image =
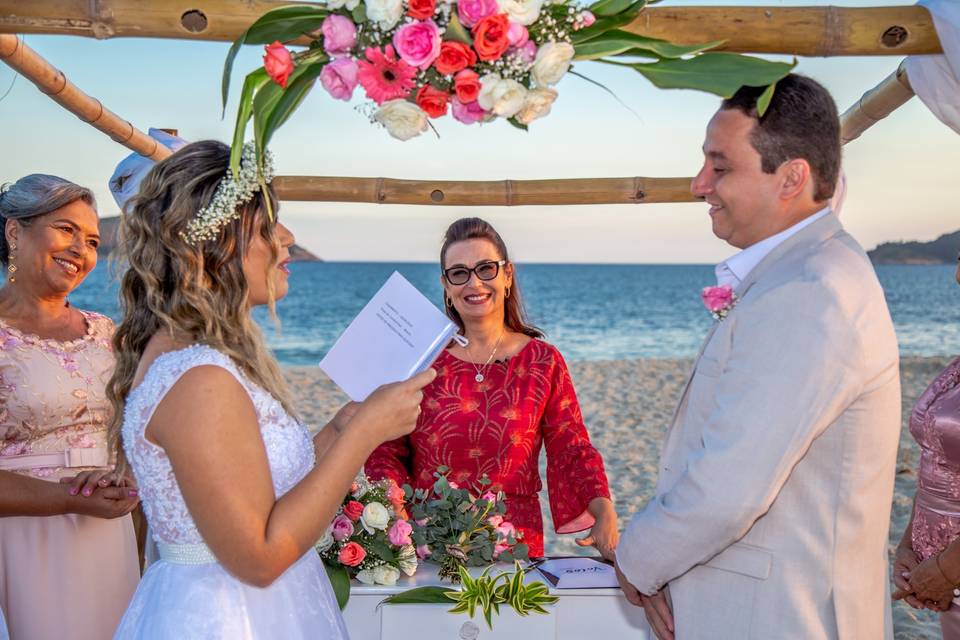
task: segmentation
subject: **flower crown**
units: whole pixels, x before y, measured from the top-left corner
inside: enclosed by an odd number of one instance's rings
[[[228,168],[225,176],[218,186],[210,203],[198,211],[195,217],[188,223],[186,231],[182,231],[180,235],[188,244],[197,245],[204,241],[214,239],[225,225],[240,216],[239,207],[250,201],[254,194],[271,182],[274,176],[273,158],[269,151],[264,151],[263,164],[262,168],[258,167],[256,146],[253,142],[247,142],[242,149],[239,171],[235,174]]]

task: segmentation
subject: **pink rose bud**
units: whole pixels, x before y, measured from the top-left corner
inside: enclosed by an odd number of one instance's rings
[[[460,488],[458,484],[459,483],[457,483],[453,481],[449,481],[448,483],[451,488],[457,490]]]
[[[503,516],[499,515],[493,515],[488,518],[487,521],[489,524],[495,528],[499,527],[503,521]]]
[[[499,9],[497,0],[457,0],[457,7],[458,17],[461,23],[468,28],[474,26],[482,19],[495,14]]]
[[[320,83],[331,96],[339,100],[349,101],[358,82],[358,66],[354,58],[345,57],[334,60],[325,65],[320,74]],[[356,492],[359,487],[351,491]]]
[[[431,551],[428,545],[420,545],[416,547],[416,554],[419,559],[423,560],[431,554]]]
[[[523,46],[517,48],[513,53],[518,56],[523,63],[528,65],[533,63],[536,57],[537,51],[537,47],[533,41],[528,40]]]
[[[581,15],[583,22],[583,27],[589,27],[593,25],[596,21],[596,17],[588,10],[584,10]]]
[[[323,45],[326,52],[332,56],[348,55],[357,42],[357,28],[350,19],[338,14],[331,14],[322,22]]]
[[[486,491],[482,496],[482,499],[487,501],[491,503],[496,502],[496,494],[490,491]]]
[[[410,535],[412,531],[412,527],[406,520],[397,520],[389,530],[387,536],[391,543],[396,546],[400,546],[412,544],[412,541]]]
[[[270,78],[282,87],[286,88],[287,81],[294,68],[294,64],[290,53],[280,41],[275,41],[271,44],[265,46],[265,54],[263,57],[264,68]]]
[[[511,22],[509,25],[507,35],[508,41],[511,47],[521,47],[529,41],[529,33],[526,27],[520,24]]]
[[[710,312],[715,313],[729,307],[733,300],[733,293],[732,288],[728,285],[722,285],[724,286],[706,287],[702,290],[701,296],[704,304]]]

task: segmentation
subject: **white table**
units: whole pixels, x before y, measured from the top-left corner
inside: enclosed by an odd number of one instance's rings
[[[396,586],[364,585],[354,580],[351,585],[351,597],[343,613],[352,640],[470,640],[487,639],[508,640],[561,640],[652,639],[643,611],[627,602],[620,589],[550,589],[550,593],[561,598],[556,604],[548,607],[549,615],[534,613],[522,618],[510,607],[501,605],[500,614],[493,617],[493,630],[489,630],[479,608],[472,621],[466,614],[451,614],[447,611],[455,604],[410,604],[377,606],[385,597],[419,586],[451,586],[449,582],[441,582],[437,576],[437,566],[426,562],[411,579],[403,576]],[[526,582],[544,580],[535,569],[526,574]],[[505,564],[494,567],[491,574],[512,570],[512,565]],[[471,574],[478,576],[481,570],[471,569]]]

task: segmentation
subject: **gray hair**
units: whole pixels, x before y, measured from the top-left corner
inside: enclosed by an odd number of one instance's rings
[[[94,195],[91,190],[59,177],[45,174],[29,174],[14,183],[0,186],[0,263],[6,265],[10,251],[4,230],[8,219],[14,219],[24,225],[29,225],[33,218],[52,212],[80,199],[95,208],[96,206]]]

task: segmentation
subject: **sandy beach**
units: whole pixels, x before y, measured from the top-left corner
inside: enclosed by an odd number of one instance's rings
[[[625,521],[648,501],[654,488],[659,450],[691,363],[687,360],[623,360],[595,362],[570,362],[570,367],[586,422],[593,441],[604,456],[612,493],[620,518]],[[903,419],[890,533],[891,550],[896,544],[908,522],[914,489],[919,452],[906,427],[909,413],[915,400],[936,374],[946,366],[950,359],[946,357],[919,358],[907,357],[902,360]],[[287,367],[285,371],[297,398],[297,405],[309,425],[321,426],[347,399],[321,371],[310,367]],[[897,602],[894,607],[894,623],[897,639],[909,640],[940,636],[937,618],[928,612],[918,612]],[[580,550],[573,542],[573,536],[555,536],[548,531],[546,541],[547,554],[576,554]]]

